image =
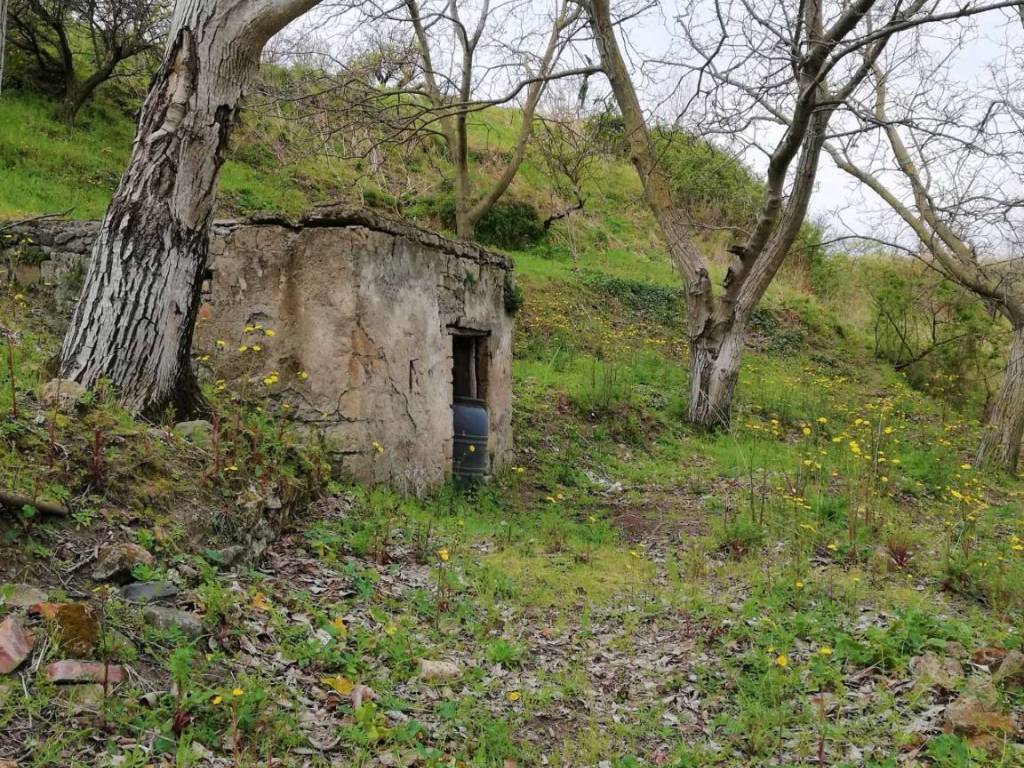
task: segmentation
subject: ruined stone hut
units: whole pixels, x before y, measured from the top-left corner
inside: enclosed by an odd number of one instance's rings
[[[383,482],[417,493],[437,486],[469,457],[480,471],[500,469],[511,449],[511,376],[513,320],[509,303],[512,264],[507,257],[360,209],[321,206],[296,221],[277,216],[215,224],[195,347],[198,358],[208,355],[220,375],[250,376],[257,384],[276,371],[279,381],[267,389],[289,403],[297,419],[323,430],[333,448],[340,472],[360,482]],[[42,221],[28,229],[43,255],[36,274],[56,284],[66,297],[75,296],[74,275],[81,275],[98,223]],[[486,434],[476,439],[471,457],[454,437],[458,403],[471,403],[479,432],[481,413],[486,414]]]

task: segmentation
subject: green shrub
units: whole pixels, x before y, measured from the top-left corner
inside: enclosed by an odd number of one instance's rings
[[[528,203],[520,201],[499,201],[478,220],[475,229],[475,240],[481,244],[511,250],[523,250],[541,242],[546,234],[541,220],[536,208]],[[456,203],[453,196],[447,196],[433,202],[434,214],[446,229],[456,230]]]
[[[588,272],[583,275],[583,283],[618,300],[628,308],[635,311],[643,317],[669,326],[679,324],[683,316],[683,293],[679,288],[656,285],[644,282],[617,277],[597,272]]]

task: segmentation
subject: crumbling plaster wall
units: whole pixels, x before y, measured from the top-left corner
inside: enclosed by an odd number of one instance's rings
[[[452,447],[452,326],[487,333],[489,438],[488,451],[493,468],[500,468],[511,451],[511,376],[513,320],[505,310],[505,289],[512,265],[505,257],[358,209],[319,208],[296,222],[278,218],[216,224],[211,242],[210,279],[196,334],[196,354],[209,355],[217,375],[246,377],[257,387],[266,374],[277,370],[280,382],[269,390],[290,404],[296,417],[327,434],[343,473],[363,482],[384,482],[418,493],[440,484],[450,471]],[[80,270],[96,228],[91,223],[73,222],[74,238],[67,239],[56,222],[41,222],[32,230],[37,245],[49,252],[40,269],[51,281]],[[243,333],[247,325],[273,329],[273,337]],[[262,349],[251,352],[255,340]]]

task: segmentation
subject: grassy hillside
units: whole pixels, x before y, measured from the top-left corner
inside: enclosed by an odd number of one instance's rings
[[[124,415],[105,391],[89,394],[67,415],[41,405],[41,387],[61,330],[44,287],[0,291],[0,316],[11,329],[16,415],[6,368],[0,378],[0,487],[68,502],[75,514],[67,520],[40,517],[32,508],[0,517],[0,582],[30,582],[54,600],[87,602],[104,623],[85,655],[131,667],[128,681],[84,703],[37,671],[68,653],[60,627],[30,618],[45,641],[17,678],[0,677],[0,757],[33,766],[149,765],[320,766],[797,766],[1020,766],[1024,679],[999,660],[1024,650],[1024,483],[971,466],[979,433],[977,404],[925,395],[873,354],[869,285],[879,277],[845,261],[824,299],[806,289],[813,276],[795,269],[773,286],[756,316],[738,387],[734,427],[728,434],[698,434],[681,423],[688,374],[680,294],[628,166],[606,159],[570,251],[565,230],[515,258],[526,301],[517,328],[514,371],[517,467],[469,497],[445,490],[421,501],[330,480],[319,445],[300,439],[270,393],[244,382],[207,383],[223,427],[219,455]],[[76,205],[76,215],[98,215],[131,139],[127,119],[95,112],[71,135],[50,131],[44,103],[0,99],[0,204],[9,216]],[[224,176],[227,211],[276,206],[296,211],[336,190],[371,189],[358,170],[294,159],[262,119],[251,115]],[[133,576],[178,584],[173,604],[199,617],[202,640],[153,625],[115,590],[89,578],[93,553],[129,539],[155,556]],[[480,152],[500,151],[516,116],[500,112],[477,129]],[[546,196],[543,172],[531,160],[513,192],[540,207]],[[228,563],[221,547],[241,541],[242,557]],[[424,671],[423,662],[451,661],[454,669]]]

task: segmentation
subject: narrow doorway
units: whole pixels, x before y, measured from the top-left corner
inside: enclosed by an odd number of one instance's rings
[[[485,333],[463,329],[452,329],[452,400],[454,444],[453,449],[453,474],[456,485],[462,487],[480,482],[487,473],[489,463],[487,449],[489,427],[487,407],[488,337]]]

